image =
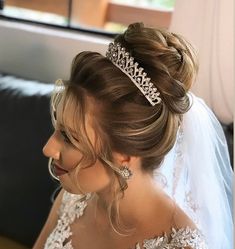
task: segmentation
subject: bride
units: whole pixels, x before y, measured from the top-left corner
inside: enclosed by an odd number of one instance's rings
[[[114,42],[110,44],[105,57],[98,53],[86,51],[78,54],[73,61],[69,80],[57,80],[51,102],[52,121],[55,129],[42,151],[49,159],[49,170],[52,176],[59,180],[62,188],[56,199],[46,222],[35,244],[33,249],[166,249],[180,248],[189,249],[232,249],[231,187],[232,183],[232,172],[228,158],[227,147],[221,127],[215,117],[202,100],[190,93],[190,89],[195,79],[198,67],[196,53],[192,46],[181,36],[168,31],[149,28],[140,23],[130,24],[126,31],[115,38]]]

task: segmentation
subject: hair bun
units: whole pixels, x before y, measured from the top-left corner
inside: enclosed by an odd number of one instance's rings
[[[147,74],[160,92],[164,103],[168,106],[170,111],[176,113],[183,113],[187,111],[189,107],[189,102],[187,94],[196,76],[198,69],[197,58],[195,50],[189,42],[181,36],[170,31],[145,27],[143,23],[134,23],[129,25],[124,34],[119,35],[115,38],[115,42],[119,42],[144,69]]]

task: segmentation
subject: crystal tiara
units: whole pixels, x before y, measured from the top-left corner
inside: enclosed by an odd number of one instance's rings
[[[124,73],[127,75],[143,94],[148,101],[153,106],[160,103],[161,102],[160,93],[158,90],[151,81],[151,79],[147,77],[147,75],[142,67],[138,67],[139,64],[136,62],[134,62],[134,58],[130,56],[130,54],[118,43],[110,43],[108,49],[106,53],[106,57],[116,66]]]

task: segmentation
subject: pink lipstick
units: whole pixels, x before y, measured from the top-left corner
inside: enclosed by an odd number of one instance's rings
[[[53,164],[53,166],[54,172],[56,176],[60,176],[67,173],[69,172],[65,170],[58,166],[59,165]]]

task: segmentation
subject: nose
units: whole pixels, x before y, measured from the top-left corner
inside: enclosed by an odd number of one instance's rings
[[[56,137],[55,131],[50,137],[47,142],[44,146],[42,152],[43,150],[43,154],[47,157],[52,157],[54,159],[59,160],[60,156],[60,144],[57,138]]]

